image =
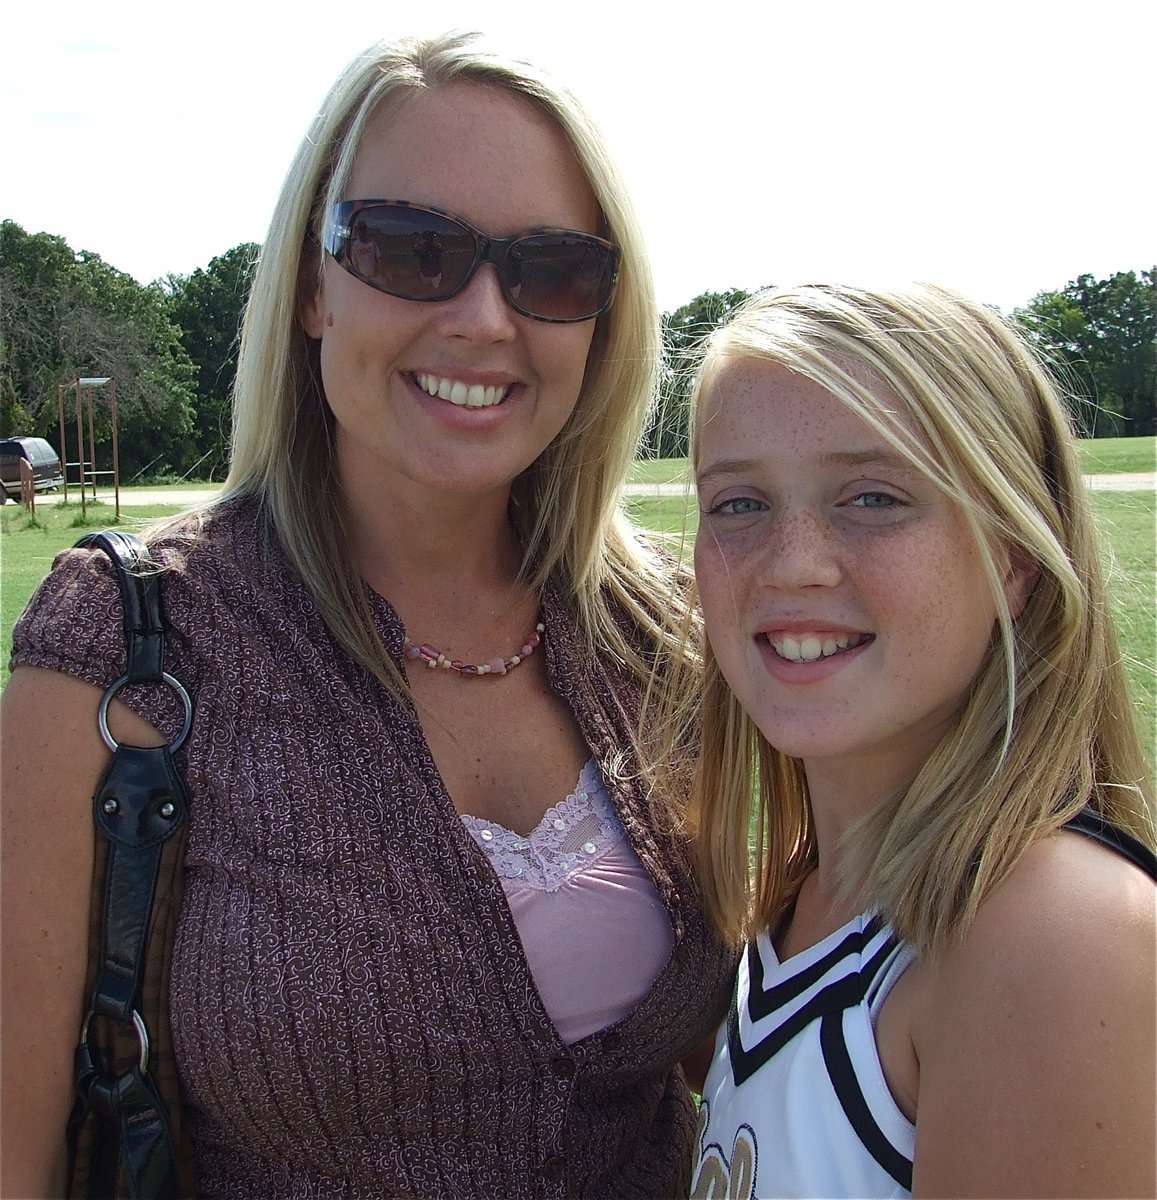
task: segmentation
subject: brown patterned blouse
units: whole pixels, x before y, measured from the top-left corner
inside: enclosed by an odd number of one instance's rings
[[[171,990],[175,1045],[195,1148],[200,1193],[212,1197],[606,1197],[672,1197],[687,1194],[695,1112],[677,1060],[714,1028],[725,1006],[735,959],[710,934],[684,854],[652,821],[640,787],[616,767],[635,723],[639,689],[612,665],[585,653],[573,617],[556,593],[544,596],[545,649],[551,686],[569,705],[603,773],[626,832],[668,913],[676,942],[666,966],[637,1008],[616,1024],[567,1047],[543,1009],[498,877],[454,810],[414,716],[338,648],[310,596],[248,499],[216,508],[194,539],[165,539],[156,552],[173,569],[161,587],[169,625],[168,666],[196,698],[194,729],[179,756],[192,796],[183,907],[175,946]],[[124,659],[119,596],[105,555],[71,550],[60,557],[15,630],[13,663],[49,667],[104,687],[120,673]],[[146,690],[121,696],[162,729],[175,723],[166,698]],[[374,615],[385,644],[400,663],[402,628],[386,601],[374,596]]]

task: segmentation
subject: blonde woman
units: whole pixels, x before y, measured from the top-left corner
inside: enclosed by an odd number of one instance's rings
[[[469,37],[379,46],[351,64],[328,96],[286,178],[248,304],[236,390],[233,464],[221,501],[150,535],[163,575],[170,669],[196,697],[196,721],[178,760],[192,793],[183,903],[172,960],[171,1023],[201,1196],[672,1196],[688,1187],[695,1114],[679,1061],[720,1019],[735,958],[708,926],[684,848],[652,809],[633,763],[641,686],[677,643],[668,569],[622,517],[618,493],[651,401],[657,358],[656,313],[636,220],[601,138],[576,100],[532,67],[497,56]],[[4,711],[4,1190],[13,1197],[59,1193],[72,1047],[81,1021],[92,848],[91,794],[108,758],[96,729],[100,692],[122,671],[119,599],[101,555],[65,554],[19,624]],[[144,694],[110,705],[117,739],[137,744],[172,734],[164,698]]]
[[[694,558],[707,636],[701,755],[692,812],[705,895],[721,936],[750,940],[703,1094],[695,1197],[1153,1195],[1155,1176],[1153,795],[1128,699],[1073,439],[1056,393],[1024,345],[993,311],[936,286],[885,291],[815,286],[758,295],[709,344],[695,398],[693,452],[701,516]],[[755,857],[749,884],[749,830],[754,817]]]

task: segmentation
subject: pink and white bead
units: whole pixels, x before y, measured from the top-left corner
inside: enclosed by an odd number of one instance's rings
[[[424,661],[429,669],[440,669],[452,670],[463,676],[504,675],[532,655],[541,642],[545,629],[543,623],[539,622],[518,653],[507,659],[496,657],[479,664],[471,664],[449,658],[435,647],[425,643],[415,643],[403,635],[403,655],[409,661]]]

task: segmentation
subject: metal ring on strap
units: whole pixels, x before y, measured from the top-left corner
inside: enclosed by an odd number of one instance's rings
[[[142,1074],[147,1072],[150,1053],[150,1044],[146,1025],[143,1018],[137,1009],[133,1009],[131,1016],[132,1022],[137,1033],[139,1048],[139,1068]],[[95,1011],[90,1009],[83,1022],[80,1039],[81,1044],[87,1044],[89,1027]]]
[[[109,704],[122,687],[131,682],[143,682],[139,680],[131,680],[127,674],[120,677],[109,686],[102,696],[98,710],[98,728],[102,738],[108,748],[114,753],[121,745],[112,736],[107,724],[107,712]],[[169,748],[173,753],[183,745],[191,729],[193,718],[193,706],[190,696],[178,679],[165,671],[162,675],[163,681],[176,692],[184,707],[184,726],[170,744]]]

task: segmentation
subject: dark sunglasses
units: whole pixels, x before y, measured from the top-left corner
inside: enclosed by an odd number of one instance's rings
[[[494,263],[505,298],[516,311],[533,319],[560,324],[591,319],[609,309],[614,295],[621,251],[615,244],[587,232],[553,229],[532,231],[509,238],[490,238],[462,219],[439,210],[395,200],[345,200],[333,205],[325,235],[325,249],[352,275],[377,290],[402,299],[426,302],[450,300],[467,286],[482,262]]]

